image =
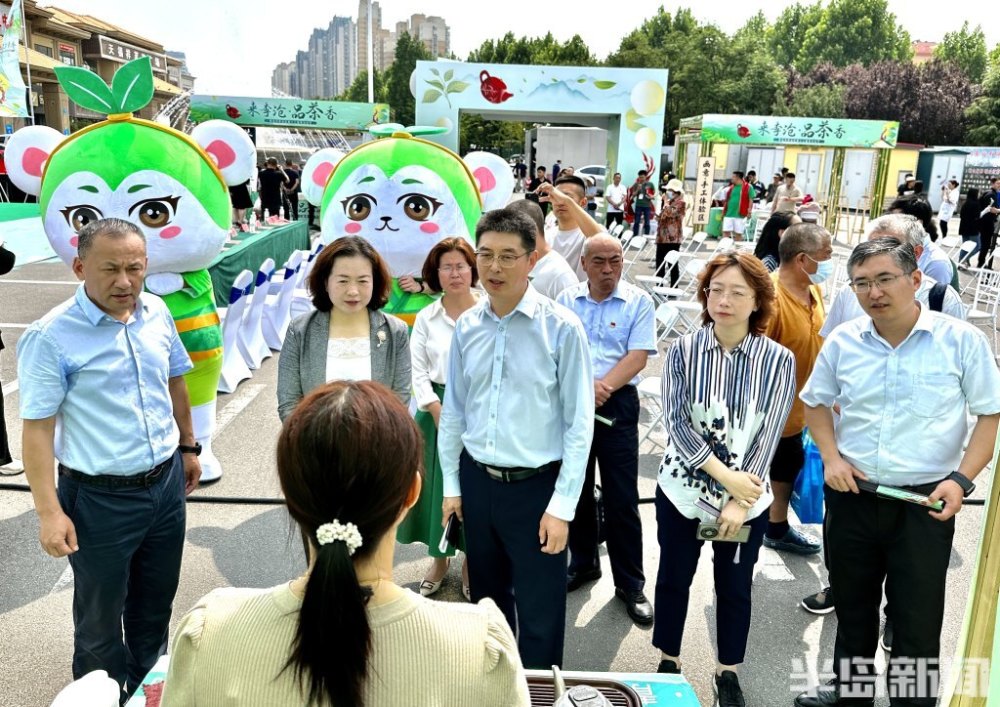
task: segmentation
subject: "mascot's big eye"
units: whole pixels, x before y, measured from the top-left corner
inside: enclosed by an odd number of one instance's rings
[[[426,220],[435,213],[442,203],[432,197],[414,193],[405,195],[398,200],[397,203],[403,203],[404,211],[408,217],[415,221],[421,222]]]
[[[371,213],[374,205],[377,205],[377,201],[373,196],[366,194],[359,194],[343,199],[342,203],[346,216],[350,219],[356,221],[364,221]]]
[[[74,232],[79,232],[83,227],[92,222],[103,218],[102,213],[94,207],[87,205],[76,205],[67,207],[61,210],[68,224]]]
[[[162,197],[149,199],[136,203],[127,212],[131,215],[137,211],[139,219],[143,225],[149,228],[161,228],[169,224],[175,214],[179,197]]]

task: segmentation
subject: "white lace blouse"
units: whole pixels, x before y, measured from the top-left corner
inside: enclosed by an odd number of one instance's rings
[[[327,382],[335,380],[371,380],[371,363],[370,336],[351,338],[332,338],[328,340],[326,370],[326,378]]]

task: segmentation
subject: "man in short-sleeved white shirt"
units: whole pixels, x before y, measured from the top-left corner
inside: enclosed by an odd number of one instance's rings
[[[613,180],[612,184],[606,187],[604,195],[606,206],[606,217],[605,226],[610,227],[612,223],[622,224],[624,216],[624,206],[627,195],[627,188],[621,184],[622,175],[617,171],[613,176]]]
[[[567,288],[578,284],[577,275],[562,255],[552,249],[545,238],[544,215],[541,208],[537,203],[525,199],[509,203],[508,208],[528,216],[536,226],[536,250],[539,257],[529,276],[529,280],[536,291],[554,301],[558,294]]]
[[[1000,415],[1000,375],[985,335],[970,324],[927,309],[914,299],[921,279],[912,245],[887,238],[861,243],[847,262],[852,285],[866,314],[837,328],[826,341],[801,396],[806,406],[806,421],[823,458],[827,509],[825,527],[831,577],[835,578],[837,622],[834,662],[837,678],[814,694],[804,693],[795,699],[797,707],[820,707],[843,704],[873,704],[875,653],[877,649],[883,582],[894,631],[886,684],[908,691],[891,697],[893,704],[935,705],[939,679],[940,634],[944,615],[946,579],[957,513],[975,488],[973,481],[991,459]],[[866,483],[902,489],[943,503],[940,512],[918,504],[877,495]],[[977,420],[964,452],[969,413]],[[839,406],[841,418],[834,429],[833,406]]]

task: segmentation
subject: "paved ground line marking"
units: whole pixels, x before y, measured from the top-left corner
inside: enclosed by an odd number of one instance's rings
[[[213,439],[217,438],[232,421],[264,390],[266,386],[262,384],[247,384],[235,395],[217,415],[215,431],[213,435]]]
[[[40,280],[14,279],[4,278],[6,279],[0,279],[0,284],[23,284],[46,285],[67,285],[78,286],[81,281],[62,281]]]
[[[14,380],[2,386],[2,392],[5,397],[12,394],[18,390],[19,386],[18,379],[14,379]]]
[[[0,329],[24,329],[28,328],[31,324],[12,323],[0,322]]]
[[[50,595],[57,593],[68,587],[73,583],[74,577],[71,565],[67,564],[65,569],[55,583],[50,591]]]

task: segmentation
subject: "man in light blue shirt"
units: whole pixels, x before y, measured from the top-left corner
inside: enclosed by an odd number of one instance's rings
[[[493,598],[517,634],[520,654],[526,667],[543,669],[562,663],[566,599],[566,546],[569,522],[573,519],[585,474],[594,423],[594,385],[586,335],[577,316],[534,290],[527,279],[536,261],[534,224],[526,216],[508,208],[485,213],[476,228],[477,258],[480,280],[489,295],[457,321],[450,356],[446,390],[439,425],[438,446],[443,475],[443,521],[455,514],[464,521],[472,601]]]
[[[83,282],[74,296],[31,325],[17,344],[25,470],[40,521],[40,540],[44,551],[55,557],[67,556],[74,573],[74,680],[98,668],[104,670],[128,692],[133,692],[166,648],[171,605],[178,583],[185,528],[185,493],[196,488],[200,472],[184,375],[192,366],[166,306],[157,296],[142,292],[146,263],[145,238],[135,225],[117,218],[92,222],[80,230],[73,271]],[[59,488],[54,487],[53,466],[58,460]]]
[[[594,373],[596,421],[585,480],[576,516],[571,524],[569,545],[571,557],[567,586],[569,592],[601,577],[598,550],[597,510],[594,497],[595,465],[600,464],[607,546],[617,596],[624,602],[627,613],[639,625],[650,625],[653,621],[653,608],[643,593],[645,581],[642,565],[642,530],[638,507],[638,422],[640,407],[636,384],[650,354],[656,354],[653,302],[647,293],[621,280],[623,261],[622,247],[618,239],[605,235],[597,235],[586,240],[581,261],[588,280],[560,293],[556,301],[574,311],[581,319],[587,334]]]
[[[937,695],[940,634],[944,614],[946,578],[954,531],[954,517],[975,487],[972,481],[991,459],[1000,415],[1000,376],[985,334],[966,322],[926,309],[914,299],[921,277],[912,246],[887,237],[857,245],[847,264],[851,285],[867,315],[839,326],[826,340],[801,397],[806,406],[806,419],[825,466],[826,534],[831,581],[836,588],[837,636],[834,658],[838,678],[815,694],[804,693],[795,700],[799,707],[873,703],[875,656],[883,581],[894,629],[888,672],[889,689],[905,688],[905,694],[891,695],[893,704],[935,705]],[[906,501],[887,499],[859,486],[867,483],[897,487],[944,503],[940,512]],[[968,413],[978,418],[964,453]],[[839,405],[841,418],[834,429],[833,406]]]

